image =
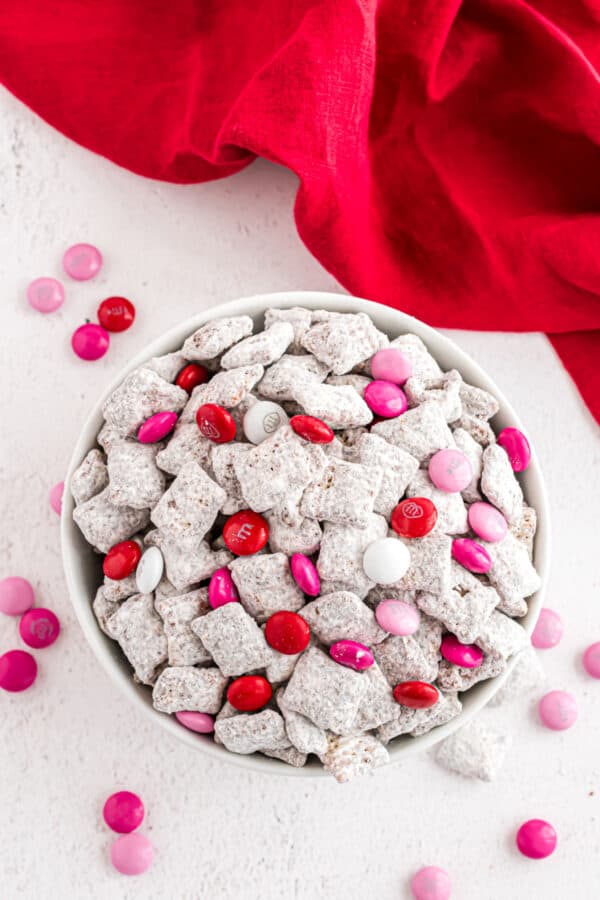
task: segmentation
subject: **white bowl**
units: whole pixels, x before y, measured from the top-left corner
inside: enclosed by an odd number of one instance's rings
[[[155,341],[133,359],[104,392],[85,423],[75,447],[66,479],[61,524],[63,560],[70,597],[84,633],[98,659],[121,691],[140,709],[169,732],[187,744],[211,756],[258,772],[303,777],[323,775],[324,771],[317,761],[301,769],[259,755],[244,756],[231,753],[213,742],[211,738],[196,734],[179,725],[173,717],[158,712],[152,707],[150,690],[133,682],[131,668],[117,644],[108,638],[99,628],[92,610],[92,601],[102,576],[99,558],[92,550],[73,521],[73,502],[69,488],[72,474],[96,442],[96,436],[103,423],[102,404],[128,373],[152,357],[179,349],[187,336],[207,322],[217,317],[248,314],[260,325],[266,308],[300,306],[314,309],[325,308],[343,312],[366,312],[378,327],[392,338],[407,331],[420,336],[443,369],[457,368],[466,381],[493,393],[500,403],[500,409],[493,421],[496,430],[506,426],[523,427],[511,405],[488,375],[455,343],[420,321],[395,309],[366,300],[343,295],[315,292],[285,292],[243,298],[207,310],[181,323]],[[537,510],[538,528],[535,540],[534,561],[542,580],[542,587],[529,601],[529,610],[522,622],[528,633],[532,632],[542,605],[542,597],[549,565],[549,514],[545,489],[536,454],[533,449],[531,465],[520,477],[527,501]],[[485,705],[501,686],[515,664],[514,657],[502,675],[478,684],[465,694],[461,714],[445,725],[417,738],[406,736],[398,738],[389,747],[390,763],[397,762],[430,747],[459,728]]]

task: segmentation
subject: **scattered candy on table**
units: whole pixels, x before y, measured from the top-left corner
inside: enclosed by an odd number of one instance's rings
[[[556,848],[557,844],[557,837],[556,832],[552,825],[544,820],[537,819],[533,819],[525,822],[519,829],[516,836],[516,843],[519,850],[522,854],[532,859],[541,859],[550,856]]]
[[[256,711],[268,703],[272,695],[272,687],[264,677],[257,675],[244,675],[232,681],[227,690],[227,699],[234,708],[242,712],[251,712]]]
[[[290,424],[295,433],[304,439],[312,443],[319,444],[327,444],[332,442],[334,438],[334,432],[326,423],[316,417],[305,415],[295,415],[290,420]]]
[[[435,705],[439,699],[439,691],[434,685],[427,682],[413,680],[400,683],[394,687],[393,692],[394,698],[398,704],[413,709],[426,709]]]
[[[413,497],[401,501],[393,510],[390,523],[393,530],[403,538],[420,538],[425,536],[433,530],[438,518],[438,513],[434,504],[430,499],[421,497]]]
[[[287,424],[289,420],[287,415],[282,407],[271,401],[258,401],[249,408],[243,417],[243,431],[248,440],[255,445],[259,444],[279,428]]]
[[[230,412],[223,407],[216,404],[209,403],[199,407],[196,414],[196,421],[200,431],[203,436],[217,444],[230,442],[235,438],[236,432],[236,424]]]
[[[526,437],[519,429],[508,427],[500,431],[497,438],[497,443],[506,451],[514,472],[521,472],[527,469],[531,460],[531,450],[530,445]]]
[[[408,402],[406,396],[401,388],[397,385],[389,381],[375,380],[369,383],[365,389],[364,394],[364,399],[368,407],[378,416],[385,419],[397,417],[406,411],[408,407]]]
[[[144,805],[138,795],[128,791],[118,791],[107,798],[101,813],[108,827],[120,834],[128,834],[140,826],[144,818]]]
[[[54,643],[60,634],[60,623],[56,615],[49,609],[38,607],[25,612],[19,622],[19,632],[22,639],[29,647],[40,649],[48,647]]]
[[[492,565],[492,560],[487,550],[480,543],[468,538],[457,538],[452,541],[452,557],[470,572],[483,574],[488,572]]]
[[[406,573],[410,565],[410,554],[408,548],[399,540],[395,538],[381,538],[368,545],[363,556],[363,566],[365,574],[375,583],[384,585],[396,582]]]
[[[270,616],[265,627],[265,639],[270,646],[281,654],[294,655],[304,651],[310,642],[310,628],[307,622],[300,615],[291,611],[281,610]]]
[[[65,252],[63,256],[63,267],[65,271],[71,278],[81,281],[88,280],[94,277],[99,271],[102,265],[102,256],[98,248],[90,244],[85,243],[81,243],[70,246]]]
[[[478,501],[471,504],[468,511],[468,522],[473,531],[482,539],[489,542],[497,542],[503,540],[507,533],[508,529],[508,524],[505,518],[497,508],[488,503]]]
[[[337,662],[343,665],[358,671],[362,671],[374,665],[375,659],[373,654],[369,647],[357,641],[344,639],[336,642],[330,646],[329,651],[331,657]]]
[[[116,870],[125,875],[139,875],[148,870],[152,864],[154,856],[154,849],[148,838],[138,833],[132,833],[123,835],[115,840],[111,847],[110,854],[111,862]]]
[[[50,277],[41,277],[32,281],[27,288],[27,299],[30,305],[39,312],[47,314],[56,310],[63,304],[65,297],[64,286],[57,280]]]
[[[34,589],[29,581],[19,576],[11,576],[0,580],[0,611],[6,615],[15,616],[20,616],[33,606],[35,600]]]
[[[179,373],[175,381],[176,386],[180,387],[188,393],[191,394],[194,388],[207,382],[210,376],[208,369],[203,365],[195,363],[190,363],[183,368]]]
[[[290,568],[294,579],[302,591],[309,596],[316,597],[320,594],[320,580],[317,569],[313,562],[305,555],[301,553],[293,553],[290,559]]]
[[[56,514],[60,516],[62,511],[62,502],[64,490],[64,481],[61,481],[52,487],[49,493],[49,501],[52,508]]]
[[[189,730],[199,733],[206,734],[214,733],[214,717],[206,713],[194,711],[180,711],[175,713],[175,717],[180,724]]]
[[[377,606],[375,612],[376,619],[381,628],[393,635],[406,636],[413,634],[418,630],[420,622],[420,614],[418,610],[407,602],[395,599],[384,599]]]
[[[371,373],[373,378],[395,383],[398,385],[403,385],[413,373],[413,369],[412,364],[406,355],[396,348],[385,348],[375,353],[371,360]]]
[[[77,328],[74,332],[71,339],[71,343],[73,350],[77,356],[86,361],[94,361],[104,356],[109,348],[110,339],[109,334],[102,326],[91,323],[87,323]]]
[[[531,637],[531,643],[537,649],[546,649],[556,647],[562,638],[564,631],[564,626],[561,617],[554,610],[544,607],[541,611]]]
[[[169,411],[157,413],[147,419],[140,427],[137,434],[138,441],[142,443],[155,443],[160,441],[170,433],[174,428],[178,418],[177,413]]]
[[[269,536],[269,527],[267,521],[259,514],[251,510],[242,510],[230,516],[223,528],[223,538],[226,545],[229,550],[239,556],[251,555],[259,552],[267,543]]]
[[[596,642],[588,647],[584,653],[583,658],[583,664],[587,673],[594,678],[600,679],[600,642]]]
[[[454,634],[446,634],[442,639],[440,650],[442,656],[451,663],[460,667],[467,668],[476,668],[480,666],[483,661],[484,655],[482,650],[476,644],[462,644]]]
[[[433,454],[429,463],[428,471],[430,479],[439,490],[450,493],[460,492],[469,485],[473,477],[473,469],[467,456],[459,450],[449,449],[444,449]]]
[[[538,709],[540,721],[549,729],[559,731],[565,730],[573,726],[577,720],[578,712],[577,702],[574,696],[568,692],[556,690],[544,695],[539,702]]]
[[[208,598],[210,606],[215,609],[227,603],[239,601],[239,595],[228,568],[224,567],[217,570],[211,576],[208,588]]]
[[[99,305],[97,311],[98,320],[101,326],[105,328],[108,332],[119,333],[124,331],[131,327],[135,318],[135,307],[130,301],[123,297],[117,296],[112,296],[102,301]]]
[[[37,675],[37,664],[35,659],[30,653],[20,650],[11,650],[0,656],[0,688],[9,692],[20,692],[25,690],[33,684]]]
[[[449,900],[451,893],[451,882],[448,873],[443,869],[436,866],[428,866],[421,869],[415,874],[411,880],[411,890],[415,900]]]
[[[108,552],[103,561],[103,571],[106,576],[113,580],[121,580],[129,576],[136,568],[141,558],[142,553],[139,545],[136,541],[128,540],[114,545]]]
[[[139,592],[143,594],[149,594],[153,592],[159,583],[162,577],[164,569],[164,559],[162,553],[158,547],[152,546],[144,551],[137,565],[136,572],[136,584]]]

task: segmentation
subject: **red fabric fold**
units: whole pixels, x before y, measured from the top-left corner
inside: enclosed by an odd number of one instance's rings
[[[197,182],[230,175],[260,155],[291,168],[301,180],[295,210],[298,231],[309,249],[350,291],[396,306],[439,327],[547,332],[596,419],[600,422],[600,393],[595,361],[600,341],[600,105],[600,0],[532,0],[255,0],[181,0],[168,6],[159,0],[5,0],[0,6],[0,81],[51,124],[85,146],[142,175],[179,182]]]

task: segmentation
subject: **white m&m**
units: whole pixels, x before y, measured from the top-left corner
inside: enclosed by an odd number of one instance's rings
[[[390,537],[377,539],[366,548],[363,558],[363,569],[368,578],[378,584],[392,584],[399,580],[408,570],[410,563],[410,554],[408,549],[400,540]]]
[[[147,594],[153,592],[161,580],[164,569],[164,559],[159,547],[150,547],[142,555],[136,569],[136,583],[138,591],[143,594]]]
[[[288,424],[289,420],[285,410],[276,403],[269,401],[258,401],[248,409],[243,420],[243,429],[248,440],[255,444],[259,444],[275,432],[280,427]]]

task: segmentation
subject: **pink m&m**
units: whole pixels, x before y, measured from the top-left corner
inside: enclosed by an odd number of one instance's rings
[[[419,870],[413,877],[410,884],[414,900],[449,900],[451,893],[451,882],[448,873],[442,868],[435,866],[428,866]]]
[[[539,702],[538,709],[540,720],[549,729],[558,731],[565,730],[573,726],[577,719],[578,711],[576,699],[573,695],[566,691],[552,691],[544,695]]]
[[[471,528],[479,537],[488,542],[497,542],[502,540],[506,536],[508,529],[507,521],[500,511],[495,507],[488,503],[478,501],[470,505],[468,512],[468,521]]]
[[[374,380],[368,384],[364,392],[364,400],[372,411],[378,416],[385,418],[391,418],[399,416],[407,410],[408,406],[408,402],[404,393],[400,387],[392,382],[380,380]]]
[[[93,323],[86,323],[76,329],[73,333],[71,340],[72,348],[76,355],[82,359],[88,361],[93,361],[98,359],[105,355],[109,347],[110,339],[108,332],[101,326]]]
[[[367,646],[356,641],[348,640],[340,640],[331,645],[329,649],[330,656],[338,663],[358,671],[362,671],[372,666],[375,661],[373,654]]]
[[[23,578],[18,576],[12,576],[0,580],[0,611],[6,615],[17,616],[21,615],[33,606],[34,602],[34,591],[30,582]]]
[[[60,632],[60,623],[57,617],[51,610],[43,608],[34,608],[25,612],[19,623],[19,632],[22,639],[28,646],[37,649],[46,648],[55,642]]]
[[[544,607],[541,611],[535,627],[531,637],[531,643],[537,649],[546,649],[554,647],[559,643],[563,635],[564,629],[561,617],[555,611]]]
[[[139,833],[123,834],[123,835],[115,840],[111,847],[110,853],[111,861],[115,869],[121,873],[130,876],[142,874],[149,869],[152,864],[154,856],[153,846],[147,837]]]
[[[144,805],[139,796],[129,791],[118,791],[108,797],[103,808],[103,816],[106,823],[113,831],[123,834],[132,832],[140,825],[144,817]]]
[[[371,360],[371,373],[374,378],[394,383],[402,386],[412,374],[413,370],[412,364],[406,355],[396,348],[389,347],[378,351],[374,355]]]
[[[61,516],[62,506],[62,502],[64,490],[64,481],[61,481],[52,487],[49,493],[49,501],[52,508],[57,515]]]
[[[98,272],[102,265],[102,257],[100,251],[94,246],[86,243],[74,244],[66,250],[63,256],[63,267],[66,273],[72,278],[76,280],[88,280],[94,277]]]
[[[471,464],[466,455],[459,450],[445,449],[437,452],[431,458],[428,469],[430,479],[438,489],[450,493],[463,491],[469,484],[474,476]]]
[[[170,411],[166,411],[157,413],[145,420],[138,430],[137,437],[138,441],[142,443],[154,443],[160,441],[173,430],[178,418],[177,413]]]
[[[395,599],[385,599],[379,603],[375,611],[375,616],[379,626],[390,634],[404,636],[410,635],[414,633],[418,630],[420,622],[420,615],[417,609],[409,604],[403,601]]]
[[[320,579],[316,568],[313,562],[306,555],[299,553],[294,553],[290,559],[290,567],[292,575],[294,579],[302,591],[312,597],[318,596],[320,589]]]
[[[63,304],[65,296],[63,285],[56,279],[49,277],[41,277],[32,281],[27,288],[27,299],[30,305],[39,312],[47,314],[53,312]]]
[[[490,570],[492,563],[491,557],[488,552],[482,545],[475,541],[468,538],[458,538],[453,540],[452,545],[451,554],[453,558],[471,572],[484,574]]]
[[[515,472],[520,472],[527,469],[531,460],[531,450],[529,442],[523,433],[518,429],[509,427],[500,431],[497,438],[497,442],[506,452],[508,456],[512,467]]]
[[[455,665],[465,668],[476,668],[480,666],[484,657],[483,651],[475,644],[462,644],[454,634],[446,634],[443,638],[440,647],[441,654],[446,660]]]
[[[516,843],[519,850],[523,855],[533,859],[541,859],[550,856],[554,851],[557,845],[557,837],[556,832],[552,825],[544,820],[533,819],[525,822],[519,829],[516,836]]]
[[[208,734],[214,732],[214,719],[210,714],[194,711],[180,711],[175,713],[175,717],[180,724],[189,730],[199,733]]]
[[[0,656],[0,688],[9,692],[22,692],[31,686],[37,677],[37,664],[34,658],[30,653],[20,650],[11,650]]]
[[[217,570],[211,576],[208,588],[208,598],[210,606],[215,609],[228,603],[239,601],[239,595],[228,568],[224,567]]]
[[[583,656],[583,664],[587,673],[594,678],[600,679],[600,642],[596,642],[587,648]]]

